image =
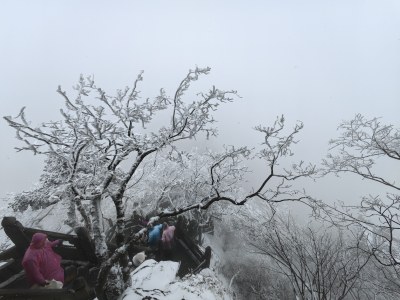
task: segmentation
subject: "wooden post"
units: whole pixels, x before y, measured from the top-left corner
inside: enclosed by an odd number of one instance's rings
[[[203,258],[205,262],[204,267],[204,268],[208,268],[210,267],[211,253],[211,248],[212,247],[208,246],[205,248],[205,252]]]
[[[67,285],[71,283],[76,279],[77,275],[77,267],[72,265],[65,267],[64,272],[64,285]]]
[[[24,227],[21,223],[17,221],[15,217],[4,217],[1,223],[2,227],[3,225],[4,230],[7,235],[15,245],[17,248],[19,253],[23,255],[30,244],[30,240],[24,232]]]
[[[76,233],[78,238],[78,245],[74,245],[81,250],[89,261],[95,264],[97,264],[97,258],[95,254],[94,245],[88,231],[85,227],[78,227],[74,229]]]

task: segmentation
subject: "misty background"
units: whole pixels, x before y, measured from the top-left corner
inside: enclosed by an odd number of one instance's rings
[[[251,128],[259,124],[270,125],[278,115],[284,114],[290,127],[299,119],[306,125],[299,136],[295,159],[318,163],[326,155],[329,140],[337,135],[336,129],[341,120],[349,120],[358,112],[369,118],[381,116],[382,122],[400,126],[400,1],[316,1],[56,1],[1,1],[0,20],[0,116],[17,115],[21,107],[26,106],[27,119],[36,124],[46,121],[59,119],[63,100],[56,92],[58,84],[70,94],[80,75],[94,75],[97,84],[111,94],[116,90],[132,84],[139,72],[144,69],[144,81],[139,85],[143,97],[155,97],[161,87],[171,96],[189,68],[210,66],[212,73],[194,84],[192,90],[201,91],[214,85],[219,88],[237,90],[241,98],[220,108],[216,115],[220,136],[207,145],[217,148],[227,144],[255,146],[263,141]],[[0,198],[4,198],[8,193],[29,190],[38,179],[43,167],[43,159],[28,153],[16,153],[14,147],[20,145],[13,131],[2,118],[0,125],[1,138],[0,151]],[[340,180],[327,177],[305,187],[315,196],[330,201],[339,199],[348,201],[368,192],[378,192],[379,186],[362,184],[350,176]],[[393,166],[383,164],[382,171],[394,180],[400,180]],[[249,185],[257,186],[261,166],[254,165],[255,173],[249,177]],[[202,146],[201,140],[193,145]]]

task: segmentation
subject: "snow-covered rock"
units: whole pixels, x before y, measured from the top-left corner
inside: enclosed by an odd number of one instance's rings
[[[131,273],[132,279],[132,286],[125,291],[119,300],[141,300],[147,296],[162,300],[175,300],[179,299],[192,300],[231,300],[230,296],[223,287],[221,283],[217,278],[213,271],[209,269],[205,269],[196,275],[190,275],[180,279],[176,277],[179,267],[179,263],[170,261],[165,261],[157,262],[151,259],[146,261]]]
[[[165,290],[171,282],[175,281],[176,274],[179,268],[179,263],[175,262],[167,261],[161,261],[157,263],[155,260],[151,259],[145,261],[136,269],[131,273],[132,283],[132,287],[139,288],[143,290]]]

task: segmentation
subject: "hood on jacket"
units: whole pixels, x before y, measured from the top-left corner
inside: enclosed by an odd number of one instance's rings
[[[47,235],[43,233],[35,233],[32,237],[31,243],[31,247],[36,248],[42,248],[45,244],[46,238],[47,240]]]

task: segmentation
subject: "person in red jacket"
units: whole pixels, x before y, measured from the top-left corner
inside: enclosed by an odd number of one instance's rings
[[[35,233],[32,238],[29,248],[26,251],[22,262],[28,282],[35,287],[39,286],[44,287],[52,280],[55,280],[64,283],[64,271],[60,264],[61,262],[61,256],[54,252],[52,248],[62,242],[58,240],[51,242],[47,239],[47,235],[43,233]]]

